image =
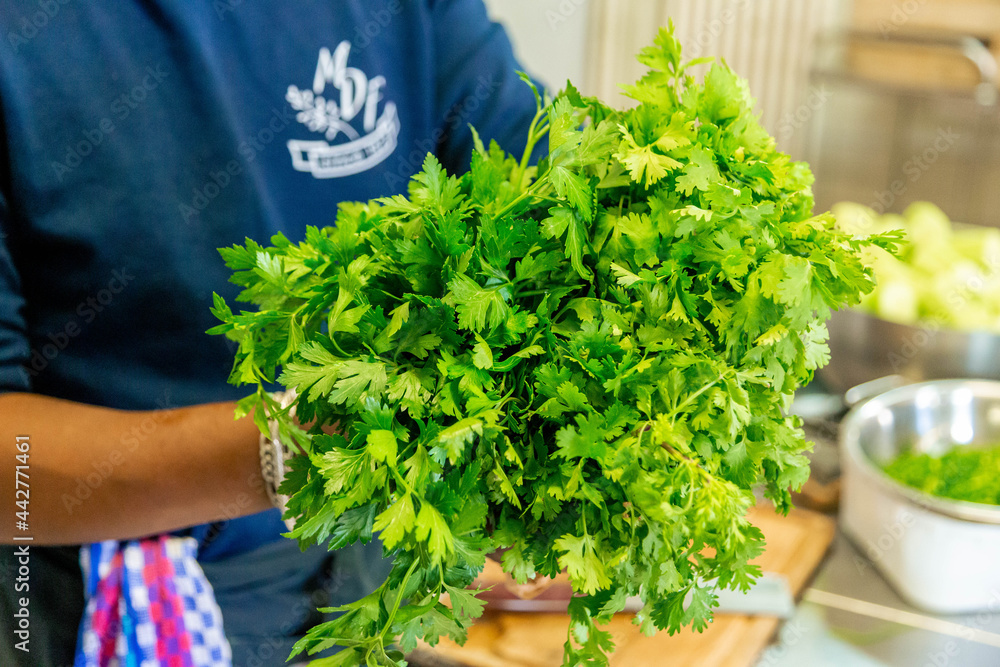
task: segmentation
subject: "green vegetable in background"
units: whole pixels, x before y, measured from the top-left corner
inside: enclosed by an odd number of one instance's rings
[[[1000,332],[1000,228],[954,225],[939,208],[928,202],[915,202],[901,215],[892,214],[878,215],[870,208],[854,203],[838,203],[833,210],[839,225],[847,231],[869,233],[895,230],[903,232],[904,240],[897,257],[877,247],[864,252],[865,263],[872,267],[878,283],[877,289],[862,300],[859,309],[893,322],[937,329],[944,328],[966,331],[982,330]]]
[[[782,154],[756,120],[746,84],[723,64],[713,64],[700,84],[689,75],[671,28],[638,57],[651,71],[627,91],[640,106],[620,113],[569,88],[551,101],[542,100],[520,160],[478,142],[469,174],[449,176],[430,155],[405,196],[340,205],[335,227],[311,228],[299,245],[278,234],[266,248],[253,241],[221,251],[254,311],[236,314],[218,297],[213,311],[223,323],[212,330],[240,343],[231,382],[259,387],[240,407],[265,428],[265,412],[302,451],[283,486],[301,545],[328,541],[331,549],[379,536],[395,566],[376,592],[341,608],[343,616],[312,629],[296,651],[347,648],[321,665],[400,665],[420,637],[432,644],[445,635],[460,641],[484,605],[468,589],[489,553],[504,547],[503,566],[518,582],[567,569],[575,590],[564,664],[606,665],[612,637],[597,627],[637,594],[646,604],[635,620],[648,633],[706,627],[719,588],[747,589],[760,572],[747,562],[763,550],[762,534],[744,518],[759,483],[782,512],[808,475],[804,435],[785,411],[794,391],[828,358],[824,321],[831,309],[855,303],[873,284],[858,255],[863,247],[892,245],[892,236],[864,239],[836,231],[831,215],[812,216],[811,172]],[[298,390],[298,418],[317,425],[304,434],[263,388],[274,379]],[[528,162],[534,146],[548,137],[548,155],[535,167]],[[337,422],[345,435],[322,435],[318,426]]]
[[[976,447],[959,446],[951,449],[939,457],[912,451],[903,452],[885,467],[885,472],[895,480],[931,495],[958,500],[988,504],[1000,505],[1000,446],[980,448]]]

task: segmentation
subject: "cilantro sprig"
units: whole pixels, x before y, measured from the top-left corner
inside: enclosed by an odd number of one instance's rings
[[[640,105],[618,112],[572,88],[540,104],[520,160],[478,140],[469,173],[449,176],[429,154],[407,195],[339,206],[335,227],[311,228],[298,245],[278,233],[266,248],[253,241],[220,251],[254,310],[236,313],[218,296],[213,311],[223,323],[212,330],[239,342],[231,382],[258,386],[239,407],[263,428],[269,414],[301,452],[282,486],[300,544],[328,543],[331,549],[379,536],[394,565],[386,581],[374,593],[340,608],[340,617],[311,629],[295,653],[345,647],[323,666],[402,665],[419,638],[433,645],[443,635],[461,642],[483,605],[468,588],[490,553],[503,548],[502,565],[518,582],[567,570],[575,590],[564,665],[606,665],[612,637],[598,626],[637,595],[645,604],[634,620],[647,633],[706,627],[720,588],[746,590],[761,572],[748,562],[763,550],[762,534],[745,519],[758,484],[782,512],[807,476],[806,442],[796,420],[784,413],[793,393],[828,359],[824,321],[834,308],[856,303],[874,285],[858,254],[868,244],[891,245],[891,238],[855,238],[836,230],[829,214],[813,216],[810,171],[781,153],[755,117],[747,87],[724,63],[713,63],[701,83],[689,74],[671,27],[638,57],[651,71],[627,91]],[[314,426],[306,433],[264,391],[274,380],[298,391],[297,417]],[[549,153],[535,166],[528,161],[534,146],[547,139]],[[337,424],[341,434],[325,435],[320,427]]]

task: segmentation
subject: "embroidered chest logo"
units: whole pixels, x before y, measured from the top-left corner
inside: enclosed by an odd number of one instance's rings
[[[351,44],[345,40],[332,53],[325,47],[321,49],[311,90],[301,90],[293,85],[288,88],[286,100],[297,113],[295,118],[311,131],[322,135],[325,140],[291,140],[287,142],[294,169],[310,173],[318,179],[344,177],[365,171],[384,161],[396,148],[400,126],[395,103],[387,100],[380,108],[386,81],[381,75],[370,78],[359,69],[347,65]]]

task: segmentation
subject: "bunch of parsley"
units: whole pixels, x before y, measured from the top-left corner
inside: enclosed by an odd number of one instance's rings
[[[452,177],[429,155],[404,196],[340,205],[335,227],[309,229],[304,243],[294,244],[279,233],[268,248],[253,242],[220,251],[256,311],[234,314],[218,296],[213,311],[224,323],[212,330],[240,342],[231,382],[259,387],[240,407],[264,428],[269,414],[302,452],[282,487],[300,544],[328,542],[331,549],[379,536],[395,565],[382,586],[309,633],[295,652],[346,647],[322,665],[405,665],[404,652],[446,635],[460,642],[484,605],[468,589],[490,553],[503,548],[502,567],[519,581],[567,570],[575,590],[564,664],[606,665],[612,638],[597,626],[638,595],[646,604],[634,620],[646,632],[705,628],[719,588],[747,589],[760,572],[747,562],[763,550],[762,534],[744,518],[758,484],[781,511],[808,475],[804,435],[784,411],[794,393],[828,357],[824,321],[833,308],[857,303],[874,285],[858,254],[865,244],[892,245],[892,238],[857,239],[836,230],[830,215],[812,216],[811,173],[779,152],[756,118],[745,82],[716,62],[699,83],[688,74],[671,27],[638,57],[651,71],[627,91],[640,105],[618,112],[569,88],[551,101],[541,100],[521,160],[478,142],[469,173]],[[264,390],[273,380],[298,391],[297,423]],[[528,161],[535,145],[548,137],[548,155],[534,167]],[[338,423],[343,435],[324,435],[319,427]],[[295,424],[314,423],[307,434]]]

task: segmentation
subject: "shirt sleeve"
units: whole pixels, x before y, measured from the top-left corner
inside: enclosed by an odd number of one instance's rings
[[[474,126],[486,145],[493,139],[507,152],[520,157],[525,147],[528,127],[536,111],[536,100],[530,88],[517,73],[523,69],[516,60],[508,36],[500,25],[490,21],[482,0],[438,0],[432,3],[433,25],[437,73],[436,98],[444,133],[438,144],[438,156],[451,173],[462,173],[469,168],[473,147],[473,137],[468,125]],[[545,142],[540,142],[535,152],[545,149]]]
[[[30,390],[31,383],[27,371],[30,353],[24,316],[24,300],[21,289],[20,278],[13,261],[10,250],[11,234],[11,219],[8,201],[0,190],[0,393]]]

